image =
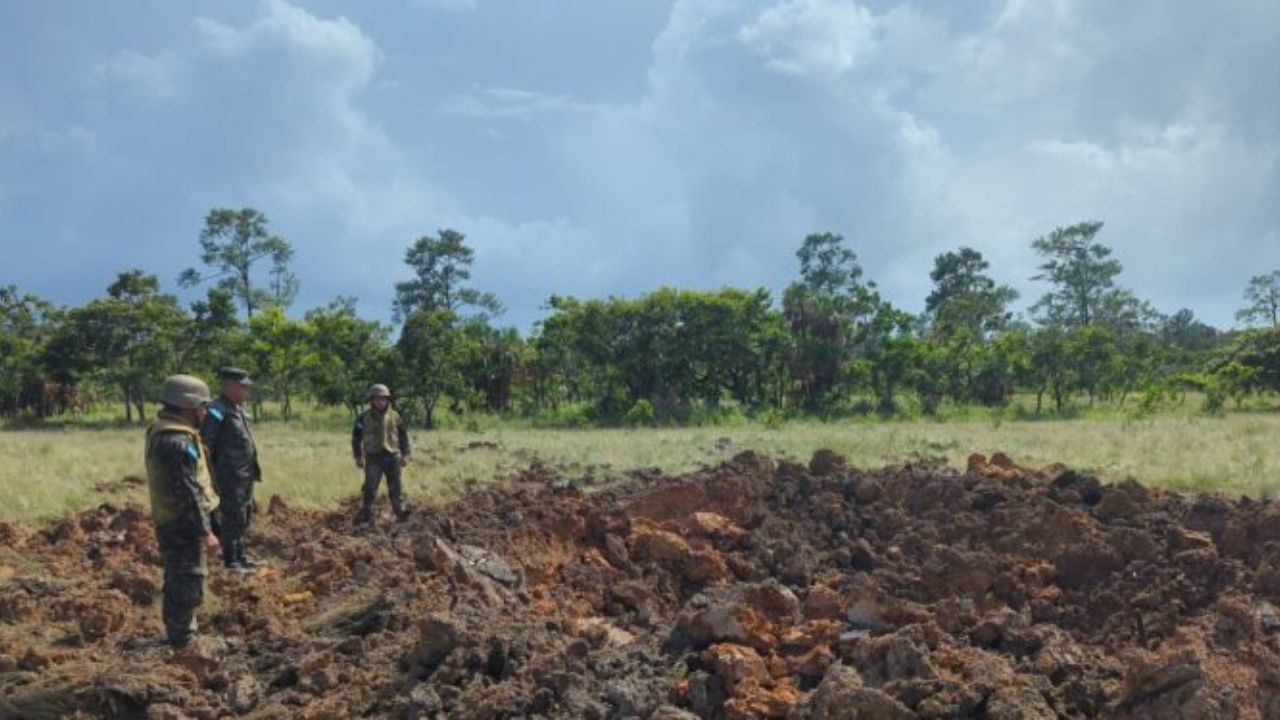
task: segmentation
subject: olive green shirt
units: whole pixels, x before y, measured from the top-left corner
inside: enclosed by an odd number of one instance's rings
[[[176,416],[162,411],[147,430],[145,455],[152,519],[157,528],[177,527],[190,532],[193,537],[211,532],[210,516],[219,506],[219,498],[212,485],[208,464],[208,454],[196,429]]]
[[[399,413],[391,407],[384,412],[380,412],[371,407],[357,417],[352,434],[352,450],[355,457],[360,458],[378,454],[400,455],[407,457],[412,453],[406,427]]]

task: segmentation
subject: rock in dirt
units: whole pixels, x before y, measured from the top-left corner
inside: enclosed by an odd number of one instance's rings
[[[865,687],[858,673],[852,668],[841,665],[834,665],[812,694],[792,715],[793,720],[848,720],[852,718],[859,720],[911,720],[916,717],[914,713],[891,696],[878,689]]]
[[[420,622],[418,641],[404,660],[407,675],[418,678],[428,678],[460,643],[464,635],[464,631],[457,619],[447,614],[430,614]]]
[[[1190,651],[1140,658],[1130,665],[1124,679],[1124,685],[1115,717],[1124,720],[1162,720],[1166,718],[1209,719],[1238,717],[1238,712],[1231,702],[1208,687],[1202,665],[1198,658]]]

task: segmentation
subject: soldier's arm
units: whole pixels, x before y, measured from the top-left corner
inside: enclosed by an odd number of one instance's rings
[[[398,430],[398,444],[401,455],[406,458],[411,455],[411,447],[408,433],[403,418],[398,416],[398,420],[397,424]]]
[[[211,456],[209,460],[211,464],[216,460],[213,456],[217,451],[219,437],[225,415],[216,405],[211,405],[200,427],[200,435],[205,447],[209,452]]]
[[[168,469],[174,497],[179,507],[180,521],[183,527],[199,530],[200,537],[212,533],[211,519],[208,509],[204,507],[200,487],[196,478],[198,454],[199,450],[195,443],[185,436],[175,433],[161,440],[158,450],[161,460]]]
[[[352,449],[353,455],[357,460],[363,458],[363,452],[362,445],[364,426],[364,416],[362,414],[357,416],[353,429],[352,436]]]

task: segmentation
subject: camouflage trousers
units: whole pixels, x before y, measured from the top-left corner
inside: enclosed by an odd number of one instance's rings
[[[387,478],[388,493],[393,509],[399,513],[404,507],[403,496],[401,459],[399,455],[388,453],[369,454],[365,460],[364,481],[362,489],[362,508],[366,511],[372,510],[383,475]]]
[[[220,500],[218,515],[218,533],[224,562],[230,564],[244,559],[244,537],[250,526],[253,508],[253,496],[254,482],[250,480],[219,483],[217,488]]]
[[[184,527],[180,533],[175,527],[161,527],[156,529],[157,539],[163,562],[164,576],[162,603],[162,615],[169,644],[176,646],[184,646],[192,640],[197,630],[196,609],[202,604],[206,571],[203,545],[198,534],[193,537],[191,532]]]

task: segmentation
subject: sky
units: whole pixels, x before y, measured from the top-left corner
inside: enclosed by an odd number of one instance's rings
[[[664,286],[783,288],[799,271],[794,251],[809,232],[840,232],[887,299],[910,311],[922,309],[934,256],[965,245],[984,252],[997,279],[1022,291],[1024,307],[1044,293],[1030,241],[1062,225],[1096,219],[1125,269],[1120,282],[1167,313],[1186,306],[1218,327],[1231,325],[1249,277],[1280,268],[1280,3],[1273,0],[916,0],[563,0],[553,3],[487,0],[193,0],[44,1],[0,3],[0,282],[69,305],[101,295],[118,271],[135,267],[158,274],[166,290],[196,299],[175,284],[181,270],[196,264],[203,217],[213,207],[256,206],[295,248],[294,270],[302,283],[295,312],[353,295],[365,315],[390,320],[394,282],[408,278],[403,251],[417,237],[456,227],[476,250],[473,285],[497,294],[509,308],[500,321],[527,329],[542,315],[549,295],[631,296]]]

